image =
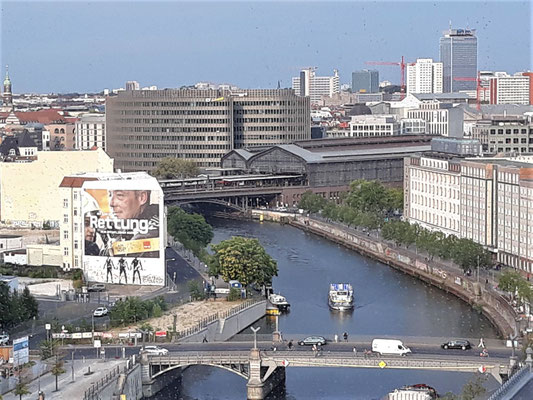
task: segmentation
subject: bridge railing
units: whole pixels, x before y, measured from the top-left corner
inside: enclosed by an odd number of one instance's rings
[[[528,375],[532,374],[530,366],[525,366],[513,375],[495,392],[490,396],[488,400],[497,400],[504,399],[506,394],[507,394],[512,390],[516,388],[517,383]]]

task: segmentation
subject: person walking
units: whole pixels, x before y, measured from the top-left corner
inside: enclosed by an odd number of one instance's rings
[[[478,345],[479,348],[485,349],[484,339],[482,338],[480,338],[480,341]]]
[[[288,349],[291,350],[292,350],[293,344],[292,338],[290,341],[289,339],[288,345]]]
[[[353,350],[352,350],[355,357],[357,355],[357,351],[356,346],[353,346]]]
[[[344,332],[343,337],[345,342],[349,341],[348,340],[348,333],[346,332]]]
[[[338,341],[338,335],[336,334],[335,333],[334,338],[335,343],[339,342]]]

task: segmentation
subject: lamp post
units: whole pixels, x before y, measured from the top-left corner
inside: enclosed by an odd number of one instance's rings
[[[260,329],[260,327],[254,328],[255,327],[250,327],[254,334],[254,350],[257,350],[257,333]]]
[[[92,318],[92,342],[94,346],[94,336],[95,330],[94,317],[94,313],[93,311]]]

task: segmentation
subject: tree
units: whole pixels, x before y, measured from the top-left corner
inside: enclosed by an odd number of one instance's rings
[[[487,391],[483,385],[487,380],[487,376],[482,374],[476,373],[474,377],[469,380],[463,387],[461,399],[464,400],[474,400],[480,396],[484,395]]]
[[[198,256],[202,253],[202,251],[211,241],[213,237],[213,231],[211,226],[207,223],[202,215],[198,214],[190,214],[178,207],[171,207],[168,212],[168,225],[167,229],[171,236],[182,243],[187,248],[191,250]]]
[[[51,370],[51,372],[55,377],[55,389],[56,393],[59,389],[58,388],[58,379],[59,375],[60,375],[66,372],[67,371],[63,368],[64,362],[63,364],[63,360],[60,359],[58,354],[56,350],[55,359],[55,361]]]
[[[59,344],[56,340],[50,339],[52,340],[45,340],[41,341],[39,347],[41,358],[41,360],[45,360],[53,356],[54,355]]]
[[[160,161],[155,169],[150,173],[155,177],[159,179],[164,179],[185,178],[194,177],[199,174],[199,169],[195,162],[188,160],[184,160],[172,157],[165,157]]]
[[[232,237],[231,239],[223,241],[218,244],[211,246],[214,252],[213,261],[210,266],[215,275],[219,275],[226,281],[233,280],[237,280],[245,286],[254,283],[261,285],[266,285],[271,284],[272,277],[278,275],[277,264],[266,252],[257,239],[246,238],[242,237]]]
[[[351,207],[359,211],[375,213],[381,213],[388,207],[387,194],[387,190],[380,182],[376,181],[356,180],[350,184],[350,190],[346,202]]]
[[[464,271],[476,268],[478,265],[483,268],[491,264],[491,258],[487,251],[480,245],[469,239],[459,239],[452,245],[451,254],[454,262],[461,266]]]
[[[27,384],[21,381],[19,381],[16,385],[14,390],[14,394],[19,396],[19,400],[22,400],[22,396],[24,396],[30,394],[31,394],[30,390],[28,389]]]
[[[301,198],[298,204],[299,208],[303,209],[311,213],[316,213],[323,209],[327,202],[325,198],[317,194],[315,194],[311,191],[307,191],[302,194]]]
[[[499,279],[498,287],[502,290],[511,293],[514,298],[515,294],[520,299],[528,301],[533,301],[533,290],[529,284],[529,282],[525,279],[516,271],[506,270],[501,275]]]
[[[196,280],[192,280],[188,282],[188,287],[190,295],[193,300],[201,300],[205,299],[205,294],[203,289],[199,282]]]
[[[20,298],[21,303],[24,310],[24,320],[31,319],[38,316],[38,302],[30,293],[28,286],[26,286],[23,291],[22,295]]]

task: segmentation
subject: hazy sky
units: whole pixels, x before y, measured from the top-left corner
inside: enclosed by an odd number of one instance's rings
[[[419,57],[439,58],[439,38],[451,20],[453,27],[478,29],[478,68],[485,70],[504,70],[510,72],[532,69],[532,9],[530,1],[413,1],[409,2],[361,1],[228,2],[224,1],[200,2],[163,1],[159,2],[45,1],[32,2],[18,0],[1,2],[1,64],[9,64],[15,93],[36,92],[100,91],[104,88],[119,88],[128,80],[138,80],[142,86],[177,87],[203,81],[231,83],[244,88],[275,88],[279,79],[282,87],[290,87],[292,78],[301,67],[316,66],[318,75],[331,75],[334,68],[339,70],[342,84],[350,82],[352,70],[373,67],[365,65],[365,61],[399,61],[403,54],[409,62]],[[399,81],[399,67],[378,67],[381,80]]]

